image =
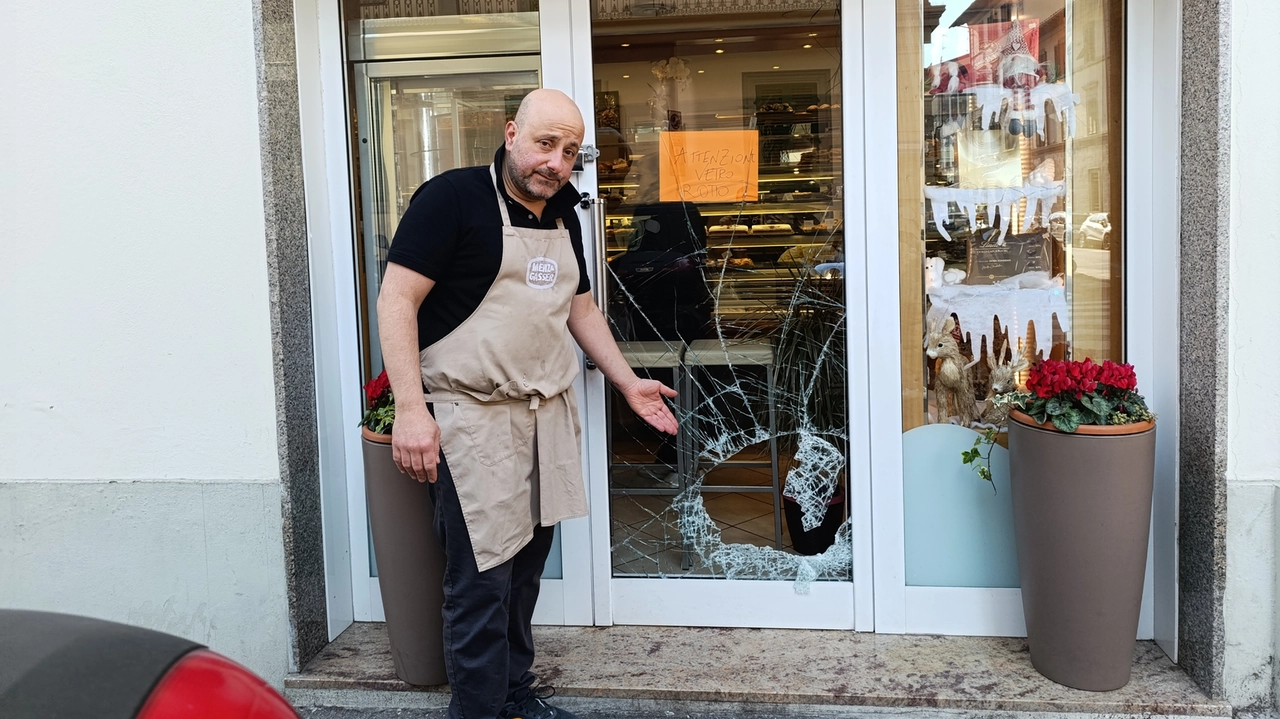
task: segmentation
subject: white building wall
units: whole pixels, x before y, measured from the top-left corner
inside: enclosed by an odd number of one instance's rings
[[[77,612],[176,632],[224,652],[279,684],[288,664],[288,637],[260,159],[252,4],[201,0],[116,3],[9,0],[0,5],[0,66],[0,219],[0,606]]]
[[[1280,115],[1280,98],[1258,74],[1258,68],[1273,66],[1275,35],[1280,26],[1280,4],[1270,0],[1232,0],[1232,47],[1231,76],[1232,170],[1230,316],[1227,501],[1227,583],[1224,603],[1226,638],[1224,689],[1227,699],[1238,707],[1272,705],[1275,695],[1276,606],[1278,521],[1277,496],[1280,490],[1280,375],[1275,362],[1280,355],[1280,332],[1274,327],[1280,233],[1273,190],[1280,153],[1280,136],[1274,119]]]

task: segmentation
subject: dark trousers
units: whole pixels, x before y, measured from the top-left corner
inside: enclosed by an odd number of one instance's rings
[[[434,528],[446,557],[443,610],[445,662],[452,693],[448,719],[495,719],[503,705],[534,684],[535,677],[530,671],[534,657],[531,623],[540,587],[540,580],[554,537],[554,527],[535,527],[533,539],[509,561],[481,573],[478,569],[452,477],[442,453],[437,481],[429,487],[435,509]]]

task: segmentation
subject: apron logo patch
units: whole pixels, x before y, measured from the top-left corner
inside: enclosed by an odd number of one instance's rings
[[[537,257],[529,260],[527,269],[526,284],[532,288],[541,290],[550,289],[555,283],[558,276],[558,263],[553,259],[545,257]]]

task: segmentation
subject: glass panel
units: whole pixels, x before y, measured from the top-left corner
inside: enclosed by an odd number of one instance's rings
[[[513,117],[524,95],[538,87],[537,57],[525,61],[532,69],[443,75],[373,78],[368,81],[361,136],[364,280],[368,323],[367,365],[369,377],[383,370],[376,329],[376,303],[391,238],[415,191],[426,181],[448,169],[488,164],[503,141],[504,124]]]
[[[416,189],[433,177],[452,168],[488,164],[502,142],[505,122],[513,117],[523,96],[539,86],[538,15],[524,2],[501,2],[497,0],[391,0],[381,4],[359,4],[348,46],[356,94],[356,167],[358,284],[362,334],[362,382],[381,373],[383,367],[377,328],[376,301],[385,271],[390,241]],[[559,534],[544,577],[560,578]],[[477,45],[493,49],[494,57],[451,59],[449,53],[473,56]],[[368,541],[371,576],[377,577],[371,530]]]
[[[843,270],[841,61],[839,15],[829,8],[792,12],[768,10],[779,3],[759,2],[725,15],[724,3],[679,2],[660,17],[641,17],[634,6],[612,1],[595,4],[593,36],[600,195],[606,204],[605,233],[607,313],[620,347],[634,368],[678,388],[679,438],[665,438],[650,430],[614,395],[610,410],[609,472],[614,576],[809,580],[851,578],[850,539],[845,525],[847,452],[845,312]]]
[[[995,483],[987,484],[959,460],[986,427],[1004,431],[1005,414],[986,398],[1024,382],[1026,364],[1046,358],[1123,360],[1122,193],[1123,2],[1119,0],[1023,0],[996,2],[898,0],[898,33],[900,250],[906,558],[908,585],[1017,587],[1004,434],[990,457]]]

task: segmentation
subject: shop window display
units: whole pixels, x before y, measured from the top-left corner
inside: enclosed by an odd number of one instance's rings
[[[1119,0],[1021,0],[1001,2],[898,1],[900,288],[908,585],[1016,586],[1016,564],[1004,544],[1011,538],[1011,511],[999,492],[1008,476],[996,476],[996,493],[961,466],[958,458],[977,430],[1003,429],[1006,414],[989,399],[1024,380],[1027,367],[1042,359],[1123,359],[1123,133],[1122,129],[1123,5]],[[937,461],[927,466],[911,461],[923,451],[936,452]],[[948,563],[972,567],[967,576],[958,576]]]

